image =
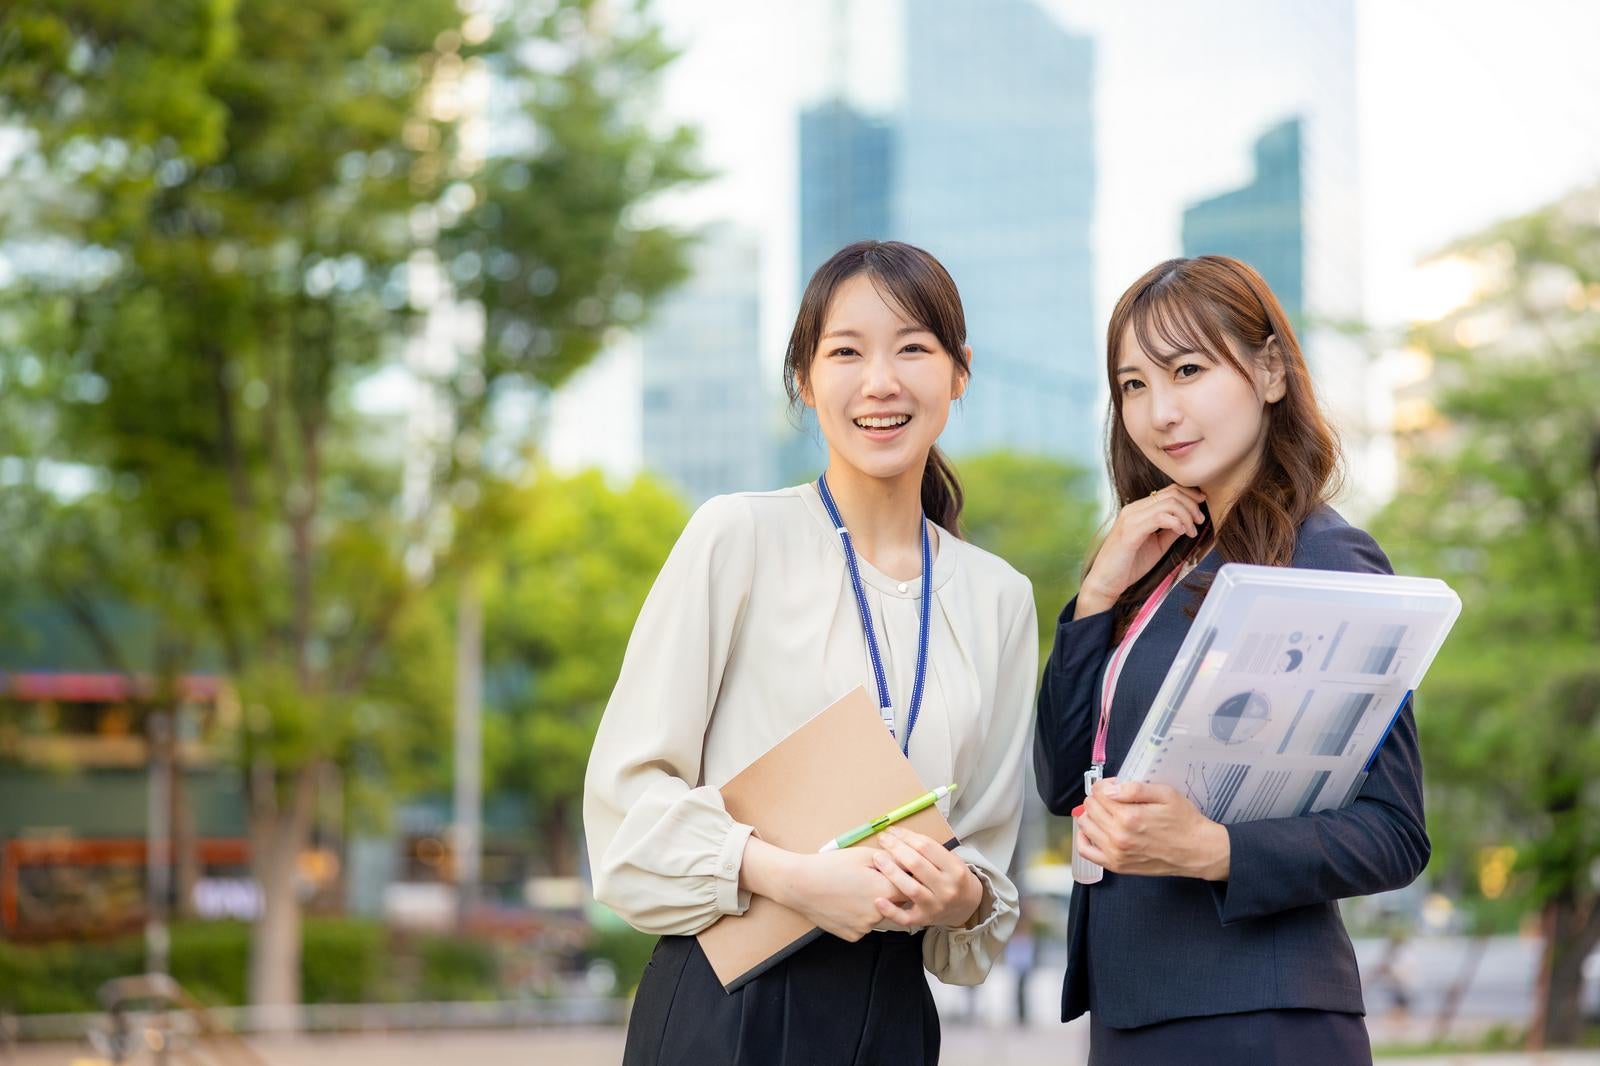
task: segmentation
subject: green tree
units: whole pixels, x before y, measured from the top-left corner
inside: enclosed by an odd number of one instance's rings
[[[964,459],[956,464],[967,496],[962,523],[964,535],[973,543],[1002,557],[1031,580],[1036,604],[1041,672],[1054,641],[1057,618],[1068,600],[1076,593],[1088,554],[1096,541],[1102,508],[1095,494],[1096,477],[1073,463],[1046,457],[997,452]],[[1070,821],[1049,816],[1031,785],[1026,790],[1019,865],[1029,863],[1038,849],[1061,849],[1064,839],[1070,849]]]
[[[516,106],[499,121],[512,150],[490,156],[471,176],[472,207],[442,234],[440,253],[458,293],[486,310],[482,372],[491,381],[514,375],[554,387],[596,355],[608,328],[642,322],[653,299],[687,274],[684,235],[665,224],[642,224],[640,209],[658,194],[704,176],[694,164],[695,136],[684,126],[661,127],[651,118],[652,86],[677,54],[665,45],[643,1],[568,0],[519,13],[476,52]],[[470,390],[459,396],[463,405],[488,395]],[[521,47],[527,39],[552,47]]]
[[[1463,597],[1463,614],[1429,674],[1418,717],[1430,794],[1430,821],[1437,839],[1435,875],[1472,896],[1515,899],[1542,912],[1545,942],[1533,1043],[1570,1044],[1579,1039],[1582,962],[1600,941],[1600,789],[1600,494],[1600,231],[1600,194],[1591,191],[1475,235],[1449,251],[1478,265],[1485,282],[1477,297],[1442,321],[1417,329],[1414,343],[1436,361],[1438,424],[1414,440],[1398,496],[1375,523],[1399,570],[1444,577]],[[1508,844],[1516,849],[1512,879],[1480,876],[1481,849]]]
[[[485,625],[486,659],[491,693],[486,741],[489,780],[494,789],[526,797],[529,822],[536,827],[548,873],[572,876],[578,869],[578,835],[583,779],[595,732],[619,671],[627,642],[642,603],[689,515],[681,501],[660,483],[642,476],[621,490],[609,487],[598,471],[565,478],[541,470],[529,483],[514,490],[507,507],[514,514],[493,571]]]
[[[1087,555],[1094,544],[1101,511],[1092,474],[1075,464],[1051,458],[998,452],[962,460],[957,467],[967,498],[961,525],[969,541],[1002,557],[1032,581],[1038,616],[1042,663],[1051,648],[1060,611],[1077,589]]]
[[[679,237],[635,217],[641,200],[684,172],[685,134],[651,135],[637,109],[626,107],[665,60],[639,10],[581,0],[553,3],[549,17],[508,29],[464,18],[455,0],[184,0],[174,3],[62,0],[14,7],[0,39],[0,118],[23,129],[26,149],[13,170],[30,195],[0,208],[7,241],[60,252],[13,290],[8,306],[19,368],[50,389],[27,413],[35,460],[80,464],[128,537],[103,541],[156,553],[150,602],[189,648],[210,647],[236,684],[244,711],[239,751],[248,782],[253,860],[265,907],[252,932],[251,1001],[297,1003],[301,921],[294,875],[326,767],[418,747],[417,734],[437,736],[448,702],[448,638],[429,588],[491,539],[473,505],[485,415],[504,380],[550,385],[584,361],[613,322],[632,318],[681,269]],[[411,331],[417,279],[437,245],[467,294],[481,297],[492,331],[483,366],[434,381],[458,435],[428,467],[422,507],[404,499],[406,444],[400,419],[367,414],[360,401],[364,382],[395,361]],[[458,100],[477,63],[501,72],[508,93],[547,94],[554,78],[587,103],[575,113],[531,110],[525,143],[510,149],[539,181],[572,167],[588,174],[498,201],[472,187],[479,163],[463,151]],[[84,580],[105,589],[144,557],[117,551]],[[550,299],[530,305],[472,287],[485,273]],[[459,251],[451,226],[481,203],[500,206]],[[454,502],[471,536],[440,542],[443,509]],[[521,323],[529,358],[506,358],[507,313]],[[558,221],[543,229],[523,217],[537,212]],[[489,176],[512,164],[500,158],[481,168]]]

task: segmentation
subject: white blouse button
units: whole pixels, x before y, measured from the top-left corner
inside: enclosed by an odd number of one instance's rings
[[[909,586],[907,582],[901,582],[897,585],[899,593],[904,593],[908,592]]]

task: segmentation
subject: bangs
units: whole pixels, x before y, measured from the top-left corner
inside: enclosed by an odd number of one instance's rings
[[[1146,355],[1165,368],[1184,355],[1201,354],[1220,364],[1226,364],[1243,373],[1244,369],[1230,346],[1218,312],[1210,302],[1176,285],[1158,284],[1149,288],[1130,308],[1130,324],[1135,341]]]
[[[963,310],[955,293],[954,284],[940,266],[936,272],[934,265],[908,257],[904,261],[887,263],[868,262],[863,272],[885,303],[909,323],[933,335],[946,353],[965,368],[963,348],[967,340]]]
[[[903,275],[887,275],[880,271],[869,268],[862,272],[879,296],[889,308],[912,325],[938,336],[939,330],[929,320],[929,308],[925,299],[919,299],[919,292]]]

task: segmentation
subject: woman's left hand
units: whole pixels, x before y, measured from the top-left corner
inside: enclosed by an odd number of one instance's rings
[[[930,837],[911,831],[891,827],[879,835],[876,844],[881,849],[875,857],[878,870],[910,901],[902,906],[882,897],[875,901],[879,910],[889,921],[907,928],[938,926],[961,927],[972,918],[982,899],[983,887],[976,875],[958,856]]]
[[[1226,880],[1229,872],[1230,844],[1226,828],[1202,815],[1195,805],[1170,786],[1138,782],[1121,782],[1111,777],[1095,784],[1079,820],[1080,855],[1115,873],[1151,876],[1180,876],[1215,881]]]

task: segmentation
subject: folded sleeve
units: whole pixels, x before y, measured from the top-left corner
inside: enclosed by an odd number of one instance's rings
[[[1033,750],[1033,760],[1038,790],[1048,810],[1057,815],[1066,815],[1084,799],[1083,774],[1091,765],[1100,677],[1112,650],[1113,614],[1109,609],[1075,620],[1076,596],[1064,608],[1058,620],[1055,639],[1039,691]]]
[[[1365,782],[1352,804],[1342,809],[1227,826],[1231,850],[1229,879],[1211,886],[1223,924],[1257,918],[1308,905],[1395,889],[1411,883],[1425,868],[1431,852],[1424,819],[1421,759],[1410,698],[1405,700]],[[1340,524],[1309,537],[1298,549],[1294,565],[1306,568],[1392,574],[1389,561],[1373,539],[1360,529]]]
[[[743,852],[752,827],[734,821],[716,788],[700,784],[703,745],[726,662],[747,603],[755,564],[755,536],[748,505],[737,497],[717,497],[698,509],[665,563],[640,612],[616,684],[601,721],[587,767],[584,795],[584,824],[595,897],[640,931],[661,934],[696,934],[723,915],[744,913],[750,894],[739,889]]]
[[[1037,675],[1038,651],[1036,615],[1030,583],[1020,578],[1023,602],[1012,619],[1000,648],[994,703],[984,718],[984,734],[978,765],[956,796],[951,812],[950,824],[962,842],[955,851],[975,872],[985,890],[969,928],[936,927],[927,929],[923,945],[924,967],[947,985],[974,985],[982,982],[1014,930],[1019,914],[1018,890],[1006,874],[1015,850],[1021,817],[1024,784],[1023,759],[1030,724],[1032,697]]]

